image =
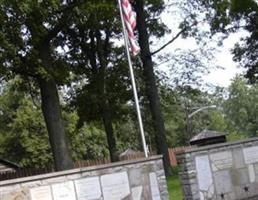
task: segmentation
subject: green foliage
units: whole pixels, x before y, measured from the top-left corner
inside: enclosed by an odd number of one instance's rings
[[[231,85],[229,89],[229,97],[225,103],[224,109],[227,116],[230,120],[230,126],[233,127],[236,133],[244,135],[253,136],[258,136],[258,128],[257,124],[258,114],[258,92],[257,85],[248,85],[244,79],[240,77],[236,77]]]
[[[1,137],[0,152],[1,157],[11,160],[15,162],[24,167],[42,167],[48,165],[52,162],[52,158],[49,145],[47,132],[44,123],[43,117],[40,109],[35,105],[33,103],[30,97],[26,95],[26,93],[19,91],[19,79],[6,86],[0,98],[0,103],[1,117],[0,124],[1,128],[0,133]]]

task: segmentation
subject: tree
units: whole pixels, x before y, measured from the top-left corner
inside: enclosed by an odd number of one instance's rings
[[[73,95],[74,100],[71,104],[76,105],[80,119],[81,124],[91,122],[101,121],[105,130],[111,159],[111,161],[118,161],[118,153],[116,145],[115,130],[114,132],[113,123],[122,118],[124,113],[127,109],[125,105],[130,98],[128,85],[127,72],[126,68],[124,66],[124,59],[122,50],[113,44],[112,39],[119,37],[118,26],[118,20],[115,16],[116,12],[116,8],[115,4],[106,3],[101,1],[88,2],[89,6],[93,7],[94,11],[87,14],[88,19],[82,22],[78,22],[71,28],[67,32],[69,39],[68,47],[70,50],[70,62],[79,62],[79,66],[80,70],[74,70],[75,75],[85,75],[81,78],[75,78],[76,81],[83,82],[79,88]],[[95,15],[97,10],[100,15]]]
[[[229,1],[225,0],[207,1],[193,0],[192,3],[195,4],[198,9],[206,13],[206,16],[209,23],[212,34],[222,33],[223,37],[220,39],[226,38],[230,33],[239,31],[240,30],[245,30],[249,33],[247,36],[243,36],[239,42],[238,41],[232,51],[234,55],[234,60],[238,62],[240,66],[241,66],[247,69],[245,75],[251,83],[255,83],[257,81],[258,65],[258,55],[256,50],[258,47],[257,37],[258,31],[258,5],[256,0],[247,0],[243,1],[239,0],[231,0]]]
[[[62,31],[66,27],[70,25],[69,20],[76,6],[80,5],[80,2],[45,1],[36,1],[38,2],[25,1],[17,3],[16,1],[1,1],[0,17],[2,20],[0,39],[1,43],[1,54],[0,58],[2,75],[8,78],[9,75],[21,74],[25,77],[32,77],[40,89],[41,97],[41,106],[48,132],[56,170],[62,170],[72,168],[73,164],[70,156],[65,134],[60,105],[57,87],[58,82],[60,84],[64,81],[67,74],[64,68],[68,66],[63,59],[62,55],[58,54],[56,50],[60,41],[57,42],[56,38]]]
[[[48,166],[52,163],[53,159],[50,149],[49,140],[42,113],[40,109],[37,105],[39,102],[32,101],[31,97],[23,88],[26,84],[19,78],[17,78],[4,85],[5,85],[0,97],[0,110],[1,114],[0,123],[1,128],[0,133],[1,137],[0,142],[0,154],[2,158],[7,158],[12,161],[18,164],[22,167],[35,167],[40,168]]]
[[[230,86],[229,91],[229,96],[225,103],[224,108],[226,114],[228,119],[230,119],[230,125],[231,129],[235,131],[237,134],[251,136],[257,136],[258,132],[257,119],[258,107],[257,102],[258,98],[258,94],[257,85],[247,85],[246,80],[240,77],[236,77]]]
[[[145,82],[146,92],[149,101],[152,118],[154,125],[155,133],[155,137],[157,152],[158,153],[163,155],[163,159],[164,167],[166,175],[170,175],[169,164],[168,148],[167,143],[164,122],[157,88],[156,84],[156,80],[154,72],[152,59],[149,44],[149,35],[147,31],[148,28],[146,22],[146,17],[144,9],[145,4],[143,0],[139,0],[134,3],[135,10],[137,14],[137,29],[139,33],[139,43],[141,50],[141,57],[143,64],[143,70]]]

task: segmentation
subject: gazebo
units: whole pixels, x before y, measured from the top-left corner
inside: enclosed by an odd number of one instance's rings
[[[225,133],[215,131],[207,130],[206,129],[204,130],[190,139],[190,145],[193,145],[202,146],[214,144],[226,142],[226,138]]]

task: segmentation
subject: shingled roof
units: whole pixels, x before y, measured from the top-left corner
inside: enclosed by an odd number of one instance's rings
[[[2,164],[11,168],[16,169],[20,168],[20,166],[12,162],[5,159],[0,158],[0,164]]]
[[[206,130],[206,129],[204,130],[190,139],[190,144],[193,145],[203,146],[206,145],[219,143],[226,142],[226,138],[225,133],[220,132],[216,131]]]

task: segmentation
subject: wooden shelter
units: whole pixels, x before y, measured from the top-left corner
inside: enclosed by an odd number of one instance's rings
[[[193,145],[202,146],[214,144],[226,142],[226,138],[225,133],[215,131],[207,130],[203,130],[203,131],[196,135],[190,139],[190,145]]]
[[[15,171],[19,169],[19,166],[16,164],[7,160],[3,159],[0,158],[0,174],[3,173],[8,172]]]

